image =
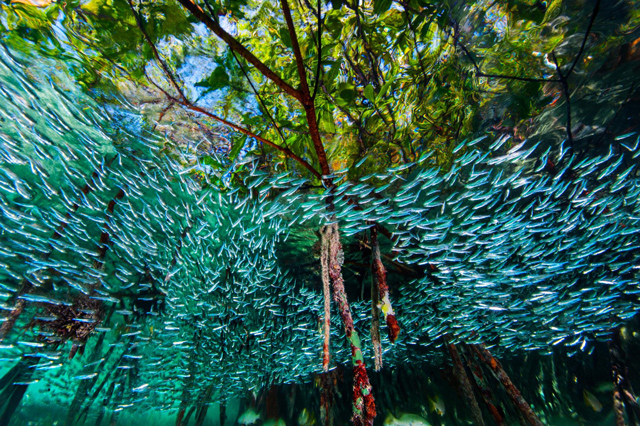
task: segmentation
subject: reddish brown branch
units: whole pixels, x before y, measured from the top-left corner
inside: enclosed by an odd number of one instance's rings
[[[311,97],[313,101],[317,93],[319,80],[320,82],[322,67],[321,61],[322,55],[322,28],[321,5],[321,0],[317,0],[317,9],[318,31],[317,44],[316,46],[318,51],[317,64],[316,77],[314,83],[314,89],[313,93]]]
[[[457,349],[455,345],[449,342],[449,339],[445,337],[445,343],[451,356],[453,364],[453,372],[459,385],[467,404],[471,410],[475,426],[483,426],[485,425],[478,403],[476,399],[470,382],[463,365]]]
[[[283,147],[248,130],[213,114],[206,110],[190,103],[183,103],[175,99],[173,100],[189,109],[203,114],[242,133],[278,150],[299,163],[316,177],[320,179],[321,177],[320,173],[313,168],[309,163],[291,151],[290,149]]]
[[[301,92],[293,88],[254,55],[210,17],[197,5],[190,0],[177,0],[200,21],[206,25],[209,29],[226,43],[230,48],[241,56],[254,66],[267,78],[273,81],[283,91],[301,102],[303,99]]]
[[[152,48],[155,58],[161,65],[166,76],[172,83],[180,95],[180,99],[173,96],[157,84],[145,73],[145,75],[151,84],[164,94],[170,101],[181,105],[191,110],[205,115],[231,128],[268,145],[282,152],[287,156],[295,160],[312,173],[317,179],[322,177],[310,164],[287,148],[276,144],[273,142],[254,133],[249,130],[222,118],[196,105],[189,101],[177,85],[173,76],[161,59],[157,50],[150,39],[140,21],[137,18],[138,27],[145,37],[146,41]],[[137,15],[131,3],[130,4],[134,15]]]
[[[296,32],[291,13],[287,0],[281,0],[281,4],[288,31],[290,35],[292,47],[294,54],[299,77],[300,79],[301,90],[303,95],[303,101],[304,99],[304,94],[308,94],[309,90],[306,73],[302,56],[297,37]]]
[[[310,93],[304,64],[291,14],[287,0],[280,0],[287,25],[291,40],[301,85],[301,97],[299,100],[304,108],[309,128],[309,133],[311,137],[321,170],[324,176],[329,176],[331,173],[326,154],[320,135],[313,98]],[[332,186],[332,181],[327,183]]]
[[[253,138],[274,148],[296,161],[306,169],[310,171],[314,176],[320,179],[321,175],[313,166],[287,148],[283,147],[260,136],[247,129],[229,121],[210,112],[205,109],[193,104],[182,92],[176,83],[175,79],[167,67],[163,65],[163,69],[166,76],[172,83],[180,95],[180,100],[165,90],[156,83],[145,73],[145,75],[149,81],[154,86],[168,98],[171,102],[179,104],[190,110],[198,112],[223,124],[241,133]],[[140,21],[137,21],[139,30],[144,34],[147,41],[152,48],[156,60],[162,64],[162,60],[159,55],[157,50],[150,39]]]

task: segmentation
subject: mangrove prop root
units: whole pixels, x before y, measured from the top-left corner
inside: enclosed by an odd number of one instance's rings
[[[98,383],[99,375],[91,379],[81,381],[76,390],[76,393],[69,409],[65,425],[72,425],[74,422],[79,423],[82,418],[86,419],[90,408],[113,373],[116,377],[124,370],[116,369],[132,344],[130,342],[114,365],[112,369],[107,370],[102,382]],[[102,353],[101,349],[104,339],[105,333],[101,333],[100,337],[93,351],[91,356],[87,362],[91,363],[95,362]],[[89,370],[98,373],[102,372],[101,367],[107,363],[117,346],[112,344],[106,352],[103,357],[105,364],[100,363],[96,365],[95,370]],[[120,342],[120,337],[117,337],[116,342]],[[109,318],[113,311],[109,312]],[[133,335],[129,340],[133,340]]]
[[[291,390],[288,397],[288,402],[287,406],[288,410],[288,418],[293,419],[296,399],[297,388],[295,384],[291,385]]]
[[[96,420],[95,426],[100,426],[103,418],[106,413],[107,408],[110,403],[113,396],[116,385],[120,375],[123,370],[119,370],[119,372],[114,379],[107,390],[106,394],[104,397],[101,405],[99,414]]]
[[[333,419],[331,416],[331,405],[332,399],[331,389],[326,389],[325,376],[329,373],[325,373],[320,378],[322,389],[320,393],[320,423],[325,426],[333,426]]]
[[[104,387],[110,378],[114,371],[123,371],[116,368],[122,360],[124,355],[129,349],[131,342],[129,344],[116,362],[113,368],[107,371],[103,379],[93,390],[93,392],[83,404],[85,405],[80,412],[78,418],[85,417],[86,419],[89,410],[94,402],[98,397],[101,391]],[[105,364],[109,361],[112,354],[117,346],[113,345],[107,351],[103,358],[105,359]],[[116,338],[116,342],[120,342],[120,337]],[[133,341],[133,336],[129,338]],[[79,387],[77,393],[81,391]],[[99,378],[97,375],[95,379]],[[100,366],[97,367],[99,370]],[[96,381],[94,384],[98,382]]]
[[[8,425],[12,416],[19,405],[29,385],[27,384],[15,384],[29,382],[35,370],[35,368],[42,358],[38,357],[33,357],[23,356],[16,365],[7,372],[0,380],[0,426]]]
[[[220,402],[219,416],[220,426],[224,426],[226,421],[226,403],[224,402]]]
[[[65,426],[70,426],[74,424],[76,420],[76,416],[81,417],[83,413],[81,410],[81,406],[87,397],[89,392],[94,384],[97,378],[97,376],[92,379],[86,380],[81,381],[79,384],[69,409],[67,415],[65,422]]]
[[[637,398],[633,392],[625,389],[622,393],[624,400],[625,405],[628,409],[628,413],[632,423],[633,423],[632,417],[634,416],[640,418],[640,404],[638,404]]]
[[[504,388],[514,404],[528,424],[532,426],[543,426],[542,423],[518,390],[509,377],[498,360],[492,356],[490,352],[482,345],[473,345],[471,346],[479,358],[481,360],[487,365],[496,376]]]
[[[22,278],[19,290],[9,301],[15,300],[14,308],[9,313],[5,320],[0,327],[0,342],[12,330],[17,320],[23,311],[26,305],[26,301],[18,297],[30,293],[33,287],[30,281],[25,278]],[[72,217],[72,213],[75,213],[79,208],[79,200],[76,200],[70,210],[65,213],[65,217],[67,221],[62,221],[53,232],[51,239],[56,240],[61,238],[68,224]],[[93,187],[87,182],[81,191],[85,196],[93,190]],[[47,260],[52,254],[54,250],[53,246],[49,243],[50,251],[42,255],[42,260]],[[114,155],[105,165],[102,172],[105,173],[118,155]],[[91,176],[92,180],[98,179],[99,175],[98,171],[94,171]]]
[[[267,419],[278,419],[280,416],[280,411],[278,403],[278,388],[276,385],[272,384],[269,389],[266,395],[266,411]]]
[[[627,366],[627,354],[622,344],[621,328],[619,327],[613,330],[609,346],[612,369],[614,388],[614,412],[616,424],[624,424],[624,409],[626,407],[627,419],[630,424],[637,424],[636,418],[640,420],[640,405],[637,400],[635,393],[628,378],[629,376],[629,370]]]
[[[453,364],[453,372],[463,393],[466,402],[471,410],[474,420],[474,424],[477,426],[484,426],[485,424],[477,401],[474,394],[471,384],[467,375],[456,346],[445,337],[445,343],[450,353]]]
[[[374,370],[379,371],[382,367],[382,351],[380,338],[379,323],[380,314],[378,305],[379,303],[379,294],[378,281],[375,273],[376,267],[373,250],[371,251],[372,257],[371,299],[372,315],[371,333],[372,339],[372,344],[374,352]],[[373,227],[371,230],[371,243],[377,247],[377,228]]]
[[[473,358],[469,352],[465,351],[463,357],[467,366],[471,372],[471,376],[473,380],[473,383],[477,389],[495,422],[496,426],[504,426],[504,420],[503,416],[493,402],[492,394],[485,382],[482,370],[480,366],[472,362]]]
[[[615,423],[616,426],[625,426],[626,424],[624,418],[624,407],[623,392],[625,379],[624,374],[625,373],[619,343],[619,337],[620,328],[615,328],[612,333],[611,339],[609,342],[609,349],[611,360],[612,376],[614,388],[613,389],[613,407]]]
[[[397,340],[400,330],[395,314],[393,310],[389,294],[389,290],[386,281],[386,271],[381,260],[380,251],[377,236],[377,227],[373,227],[371,231],[371,237],[373,264],[372,266],[374,279],[378,287],[378,292],[380,308],[384,314],[388,329],[388,335],[391,342],[393,343]]]
[[[186,426],[189,422],[189,418],[195,409],[194,426],[201,426],[205,419],[209,406],[209,402],[213,389],[213,385],[211,384],[201,393],[196,404],[191,409],[184,422]]]
[[[323,289],[324,305],[324,311],[323,326],[324,332],[323,355],[323,371],[327,372],[329,368],[330,356],[329,348],[330,342],[330,308],[331,294],[329,272],[329,240],[324,232],[321,235],[321,265]]]
[[[333,381],[337,370],[332,370],[334,371],[324,373],[319,375],[319,380],[321,389],[320,402],[320,408],[321,424],[324,426],[333,426],[333,421],[332,408],[334,396],[333,395]]]
[[[378,290],[375,282],[372,278],[371,285],[371,294],[372,316],[371,332],[372,340],[372,344],[374,352],[374,367],[375,371],[379,371],[382,367],[382,351],[380,339],[379,322],[378,296]]]
[[[624,405],[618,388],[614,386],[613,397],[613,407],[615,423],[616,426],[626,426],[624,419]]]
[[[353,392],[353,415],[352,420],[355,426],[373,425],[373,420],[376,415],[375,404],[362,353],[360,339],[354,328],[353,321],[344,286],[344,282],[341,273],[341,267],[344,260],[337,223],[333,223],[324,227],[323,232],[329,240],[329,273],[333,286],[333,295],[343,322],[346,336],[350,343],[354,375]]]
[[[190,419],[196,408],[195,404],[193,407],[192,405],[184,418],[184,424],[187,425],[188,425]]]
[[[23,311],[26,305],[26,301],[23,299],[17,299],[15,303],[14,307],[9,313],[7,317],[0,327],[0,341],[2,341],[7,334],[12,330],[17,320]],[[20,292],[20,294],[25,294],[29,290],[25,290]]]

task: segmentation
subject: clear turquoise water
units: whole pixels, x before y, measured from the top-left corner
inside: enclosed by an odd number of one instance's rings
[[[0,408],[8,424],[175,424],[182,410],[192,424],[238,424],[256,412],[255,424],[282,418],[287,424],[321,424],[321,393],[333,395],[333,424],[346,424],[351,416],[350,356],[337,311],[332,315],[331,364],[335,384],[322,387],[322,298],[318,228],[332,219],[325,209],[328,191],[308,188],[309,181],[298,173],[265,174],[249,152],[239,156],[248,190],[220,191],[205,187],[179,159],[163,150],[166,140],[132,105],[109,101],[83,89],[69,74],[71,66],[66,60],[24,53],[0,39],[0,291],[3,325],[16,321],[0,343]],[[506,424],[519,424],[521,415],[492,371],[464,345],[485,344],[501,362],[510,378],[545,425],[614,425],[612,361],[624,366],[623,377],[637,384],[639,343],[637,326],[640,214],[639,145],[637,107],[626,105],[621,114],[599,112],[586,100],[580,105],[607,134],[586,137],[578,149],[544,135],[545,117],[541,117],[541,134],[519,143],[493,134],[459,142],[462,154],[447,173],[433,167],[426,152],[417,163],[389,169],[386,173],[348,183],[336,172],[335,212],[343,239],[343,271],[356,329],[360,334],[377,406],[376,424],[389,424],[409,413],[432,425],[474,425],[443,342],[446,336],[459,346],[477,398],[492,400]],[[372,221],[397,231],[395,241],[383,240],[383,251],[396,256],[387,265],[393,302],[402,332],[393,344],[382,329],[383,370],[373,373],[370,282],[365,236]],[[619,92],[633,88],[633,62],[602,77],[621,80]],[[611,358],[611,334],[618,336],[618,358]],[[480,404],[487,425],[495,420],[487,406]],[[354,210],[347,200],[358,196],[363,210]],[[627,421],[633,425],[633,404],[628,400]]]

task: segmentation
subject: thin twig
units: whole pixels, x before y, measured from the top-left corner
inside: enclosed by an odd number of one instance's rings
[[[265,113],[270,120],[274,126],[280,137],[285,145],[286,147],[286,141],[283,134],[281,130],[275,121],[275,120],[269,111],[264,101],[255,87],[249,76],[247,72],[244,68],[242,64],[233,50],[230,50],[235,60],[239,66],[245,77],[255,94],[263,108]]]
[[[570,96],[567,79],[565,75],[563,75],[560,69],[555,52],[552,51],[551,56],[554,63],[557,71],[566,101],[567,109],[567,122],[566,126],[567,138],[571,147],[573,148],[573,139],[571,127],[572,127],[571,120],[571,107]]]
[[[378,62],[376,57],[371,50],[370,45],[366,37],[362,28],[362,24],[360,19],[359,4],[358,5],[359,0],[354,0],[353,5],[346,1],[345,0],[345,5],[354,12],[356,20],[356,34],[362,39],[365,55],[369,62],[371,73],[371,79],[374,86],[378,87],[385,84],[384,80],[378,72]]]
[[[142,21],[133,4],[132,0],[128,0],[129,5],[135,18],[137,25],[140,29],[145,39],[151,48],[153,53],[163,70],[183,101],[187,101],[186,97],[173,76],[169,70],[167,66],[160,56],[158,51],[155,45],[145,30]]]
[[[553,79],[549,79],[533,78],[513,76],[498,74],[486,74],[482,72],[478,72],[475,74],[479,77],[496,78],[513,80],[529,82],[559,82],[559,80]]]
[[[403,5],[404,13],[411,31],[414,43],[414,46],[423,75],[428,74],[422,60],[418,47],[418,43],[416,34],[415,29],[411,21],[411,17],[409,14],[405,5]],[[426,25],[430,25],[429,21]]]
[[[566,72],[565,78],[568,78],[572,73],[578,62],[580,58],[583,53],[588,37],[590,33],[596,17],[599,11],[600,4],[600,0],[596,0],[596,3],[593,10],[590,21],[588,26],[580,49],[571,67],[567,73]]]
[[[174,102],[172,101],[170,101],[166,107],[162,109],[162,110],[160,113],[157,121],[155,125],[154,123],[153,130],[155,131],[157,127],[160,123],[164,117],[167,112],[174,106]]]
[[[363,71],[360,68],[351,58],[348,52],[347,45],[351,42],[349,41],[346,43],[342,43],[343,51],[347,60],[349,64],[356,74],[362,85],[365,86],[369,83],[369,79],[365,76]]]
[[[479,65],[477,63],[464,44],[460,40],[456,34],[452,33],[451,35],[454,40],[455,45],[458,45],[463,51],[472,63],[475,70],[476,76],[480,77],[505,79],[521,81],[530,82],[558,82],[561,80],[535,78],[512,76],[508,75],[496,74],[487,74],[482,72]]]
[[[635,88],[637,82],[634,81],[628,91],[628,94],[624,101],[620,104],[620,108],[618,108],[616,112],[603,131],[598,139],[593,146],[599,147],[602,140],[618,117],[618,115],[629,101],[634,92]]]
[[[317,5],[318,32],[318,40],[317,44],[318,54],[318,60],[317,69],[313,93],[311,97],[313,101],[316,97],[321,71],[322,49],[322,42],[321,38],[322,30],[321,5],[321,0],[318,0]]]

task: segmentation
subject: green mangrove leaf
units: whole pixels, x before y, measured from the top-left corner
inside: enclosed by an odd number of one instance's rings
[[[243,147],[245,146],[247,139],[247,135],[243,135],[238,139],[240,140],[236,141],[231,150],[229,154],[229,160],[234,162]]]
[[[206,89],[203,95],[208,93],[222,88],[228,86],[229,82],[229,77],[225,69],[221,66],[217,66],[211,74],[206,78],[195,84],[195,86],[200,87],[205,87]]]
[[[375,93],[372,85],[370,84],[365,87],[364,92],[365,97],[370,101],[373,102],[375,101]]]
[[[374,0],[374,13],[377,14],[381,14],[387,11],[391,7],[392,1],[393,0]]]

